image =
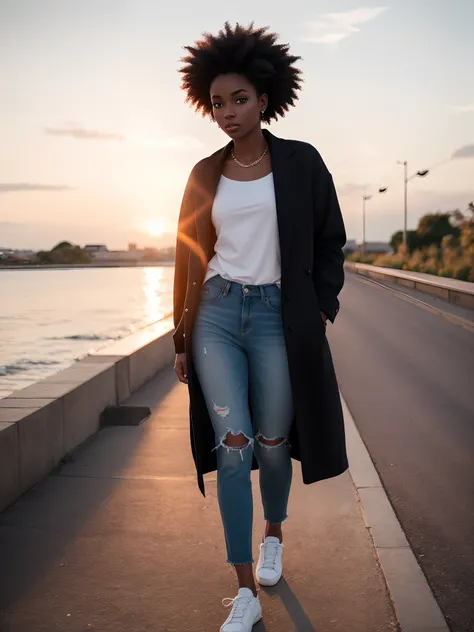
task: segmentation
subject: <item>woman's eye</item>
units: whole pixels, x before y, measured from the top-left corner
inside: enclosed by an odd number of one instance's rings
[[[222,104],[218,102],[212,104],[213,108],[218,109],[220,108]]]
[[[241,97],[237,99],[236,102],[239,103],[243,104],[247,102],[248,100],[248,99],[244,97]]]

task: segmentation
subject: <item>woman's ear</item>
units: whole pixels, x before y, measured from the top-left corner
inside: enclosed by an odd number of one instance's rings
[[[263,114],[267,108],[268,104],[268,98],[267,94],[264,94],[260,96],[260,109]]]

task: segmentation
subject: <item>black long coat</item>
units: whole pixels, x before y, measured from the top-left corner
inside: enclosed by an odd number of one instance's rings
[[[282,316],[293,397],[295,416],[289,438],[292,458],[301,461],[303,480],[307,484],[339,475],[348,468],[341,402],[329,346],[320,312],[324,311],[333,323],[339,308],[338,295],[344,283],[343,256],[342,249],[346,240],[345,230],[332,178],[318,152],[310,144],[278,138],[264,130],[271,158],[275,190],[281,257]],[[224,163],[232,143],[197,164],[190,175],[181,206],[177,244],[174,289],[175,353],[187,353],[191,443],[200,490],[205,495],[203,475],[216,469],[215,436],[192,360],[192,332],[207,266],[215,251],[216,235],[211,218],[212,205]],[[254,457],[253,468],[259,467]]]

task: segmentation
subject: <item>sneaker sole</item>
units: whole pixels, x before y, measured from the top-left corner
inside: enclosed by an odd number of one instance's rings
[[[263,616],[263,613],[260,613],[254,620],[252,624],[252,627],[262,620]],[[220,628],[220,632],[222,629],[223,628]]]
[[[262,613],[260,613],[255,620],[254,619],[253,625],[256,625],[263,617]]]
[[[261,586],[270,587],[274,586],[280,581],[282,576],[278,577],[279,578],[275,581],[267,580],[260,580],[257,575],[257,581]]]

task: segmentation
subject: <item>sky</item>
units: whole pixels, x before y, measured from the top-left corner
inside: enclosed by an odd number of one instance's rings
[[[268,0],[197,4],[194,0],[164,3],[153,0],[0,0],[0,247],[46,249],[65,239],[81,245],[104,242],[110,248],[126,248],[130,241],[146,247],[174,244],[179,207],[187,177],[194,164],[229,140],[210,120],[201,118],[184,101],[178,70],[184,45],[191,44],[204,32],[217,32],[226,21],[269,26],[300,57],[305,83],[298,103],[283,120],[269,126],[274,135],[310,142],[318,149],[334,177],[349,239],[362,239],[362,196],[374,194],[367,204],[367,241],[386,241],[403,226],[403,168],[396,161],[408,161],[409,175],[430,168],[428,176],[409,181],[408,228],[414,228],[423,213],[465,208],[474,198],[474,37],[474,2],[470,0],[389,0],[366,4],[361,0]],[[377,194],[378,187],[388,187],[385,194]]]

